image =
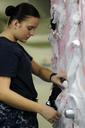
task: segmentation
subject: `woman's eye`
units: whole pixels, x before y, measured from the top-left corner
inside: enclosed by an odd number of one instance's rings
[[[27,28],[29,31],[33,29],[32,27],[29,27]]]

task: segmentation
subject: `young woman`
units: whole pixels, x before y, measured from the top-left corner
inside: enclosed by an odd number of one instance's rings
[[[36,113],[38,113],[44,117],[47,120],[52,123],[56,121],[56,120],[60,118],[60,114],[57,111],[50,107],[46,105],[39,104],[37,101],[37,93],[35,89],[32,77],[32,73],[37,76],[44,80],[44,81],[56,83],[59,85],[61,84],[61,77],[65,77],[63,75],[59,76],[53,73],[49,70],[41,66],[34,61],[34,60],[17,41],[23,42],[23,43],[29,38],[34,35],[34,33],[39,23],[40,16],[38,11],[37,10],[33,5],[26,3],[22,3],[16,6],[17,7],[9,6],[7,7],[5,12],[7,17],[8,15],[9,17],[9,21],[7,27],[0,35],[0,128],[38,128],[37,115]]]

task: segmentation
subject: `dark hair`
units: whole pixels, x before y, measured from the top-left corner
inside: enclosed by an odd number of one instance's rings
[[[9,16],[10,17],[9,21],[9,25],[13,19],[16,19],[21,22],[22,21],[28,16],[33,16],[39,18],[40,18],[40,15],[38,11],[32,4],[26,3],[22,3],[16,6],[17,7],[12,6],[8,6],[5,11],[6,16]]]

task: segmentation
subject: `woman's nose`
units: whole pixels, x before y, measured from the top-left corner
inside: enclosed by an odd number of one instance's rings
[[[33,36],[34,36],[35,32],[35,29],[33,29],[30,31],[30,35]]]

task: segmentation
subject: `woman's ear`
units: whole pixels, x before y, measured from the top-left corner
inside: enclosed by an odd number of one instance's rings
[[[20,24],[18,20],[16,19],[12,21],[12,25],[15,29],[20,28],[21,25]]]

